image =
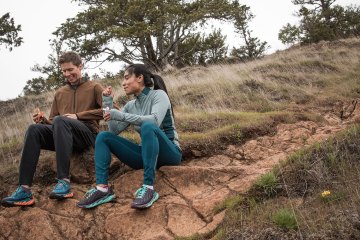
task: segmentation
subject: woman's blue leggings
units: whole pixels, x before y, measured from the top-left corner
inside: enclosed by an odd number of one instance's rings
[[[95,147],[95,157],[96,179],[96,184],[108,184],[109,172],[109,168],[111,161],[111,153],[113,153],[119,160],[134,169],[140,169],[144,168],[144,184],[153,186],[155,178],[155,172],[157,168],[166,165],[179,165],[182,158],[182,153],[179,147],[172,142],[159,127],[154,124],[149,122],[142,123],[140,136],[142,145],[139,145],[113,133],[109,132],[100,132],[96,138]]]

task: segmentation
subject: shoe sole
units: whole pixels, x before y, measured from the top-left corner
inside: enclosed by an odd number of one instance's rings
[[[60,200],[68,198],[72,198],[73,197],[73,193],[70,193],[62,195],[57,194],[53,193],[51,193],[49,197],[51,199],[55,199]]]
[[[29,200],[31,201],[23,202],[1,202],[1,205],[5,207],[15,207],[32,206],[35,202],[35,200],[33,199]]]
[[[97,206],[111,201],[115,199],[116,197],[116,196],[114,193],[113,195],[107,196],[107,197],[103,199],[99,199],[99,200],[91,204],[85,205],[81,205],[77,204],[78,207],[81,208],[88,209],[93,208]]]
[[[145,209],[151,207],[154,202],[158,200],[159,196],[160,195],[156,192],[155,192],[153,197],[149,203],[141,205],[131,205],[131,208],[138,209]]]

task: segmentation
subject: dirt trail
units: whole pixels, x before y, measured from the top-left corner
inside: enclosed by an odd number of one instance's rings
[[[138,188],[142,178],[142,170],[130,171],[113,180],[114,188],[117,198],[116,202],[103,205],[93,210],[85,211],[74,206],[90,185],[73,185],[75,195],[74,199],[61,202],[53,201],[48,199],[49,189],[42,190],[35,187],[36,203],[34,207],[25,209],[13,208],[0,208],[0,239],[125,239],[173,239],[178,236],[189,236],[196,233],[204,233],[214,230],[223,219],[225,212],[214,215],[213,208],[230,195],[236,193],[244,193],[258,176],[268,171],[281,160],[297,150],[323,140],[344,129],[352,123],[353,119],[360,116],[360,112],[354,112],[354,117],[342,123],[337,116],[330,114],[324,115],[328,123],[321,125],[308,121],[298,122],[294,124],[278,124],[276,135],[260,137],[247,142],[241,146],[229,146],[225,154],[188,161],[177,167],[162,167],[158,172],[155,186],[161,197],[150,209],[143,211],[137,211],[130,208],[133,193]]]

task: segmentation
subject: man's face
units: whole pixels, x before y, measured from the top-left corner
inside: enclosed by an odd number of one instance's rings
[[[78,84],[82,76],[81,73],[82,68],[82,64],[79,66],[74,65],[74,64],[70,62],[68,63],[64,63],[60,65],[60,67],[62,70],[63,75],[68,82],[72,85],[74,85]]]

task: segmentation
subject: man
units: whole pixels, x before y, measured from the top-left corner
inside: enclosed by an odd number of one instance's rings
[[[99,122],[102,117],[102,110],[101,108],[103,87],[99,84],[91,81],[87,81],[83,78],[81,72],[83,67],[80,56],[74,52],[65,52],[60,57],[58,61],[64,77],[67,80],[66,85],[57,90],[54,97],[49,118],[48,120],[40,113],[33,115],[35,123],[30,125],[26,132],[20,165],[19,174],[19,186],[11,196],[4,198],[1,202],[3,206],[28,206],[34,204],[34,199],[30,187],[31,187],[41,149],[51,150],[56,152],[57,175],[57,183],[50,194],[50,198],[55,199],[64,199],[74,196],[71,191],[69,171],[70,167],[70,160],[73,150],[83,150],[94,146],[95,139],[99,129]]]

